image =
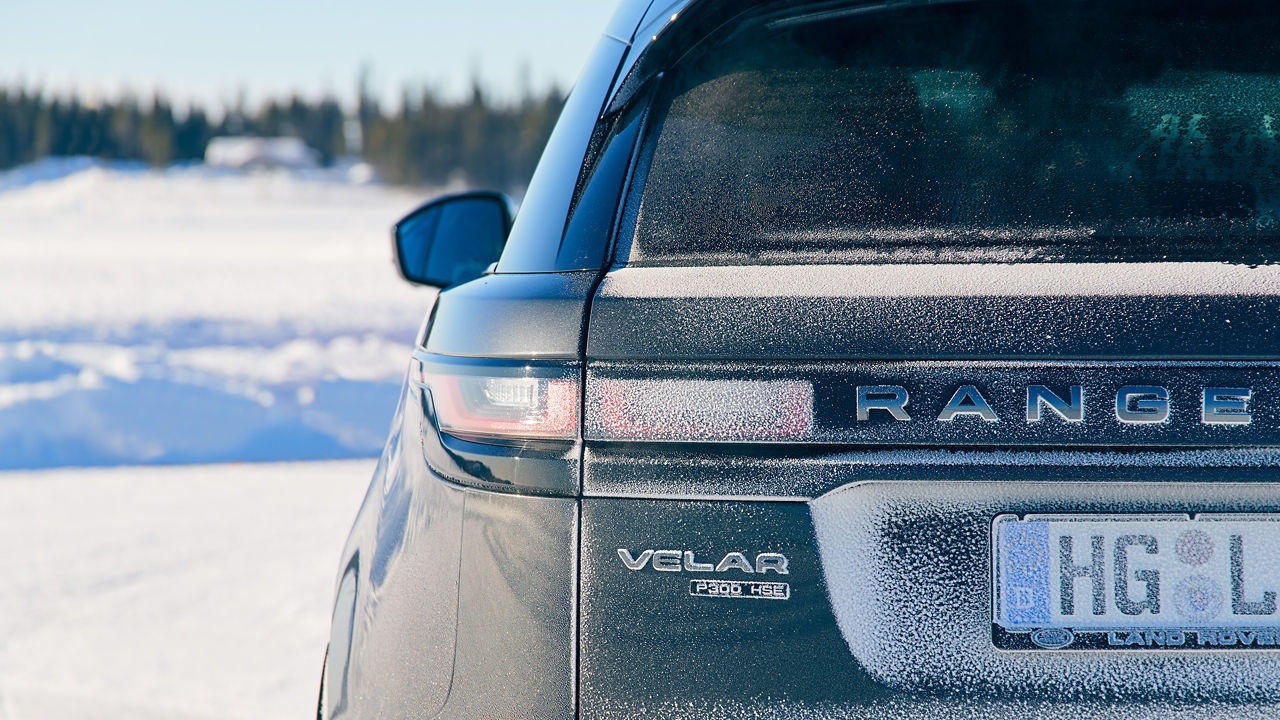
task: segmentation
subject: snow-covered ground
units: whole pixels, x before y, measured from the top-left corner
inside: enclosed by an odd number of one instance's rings
[[[380,449],[416,328],[432,291],[410,287],[395,277],[387,232],[391,223],[423,198],[418,194],[348,181],[343,173],[237,173],[195,166],[158,172],[73,159],[52,161],[0,174],[0,469],[82,465],[312,459],[368,456]]]
[[[194,166],[160,171],[63,158],[0,174],[0,469],[60,468],[0,474],[0,720],[91,718],[301,718],[313,712],[339,554],[386,434],[413,336],[431,296],[400,281],[393,271],[387,227],[423,198],[334,172],[243,174]],[[353,458],[362,460],[249,465],[242,461]],[[65,466],[124,466],[73,470]]]
[[[0,720],[146,720],[303,718],[313,716],[331,609],[333,585],[344,537],[370,478],[375,461],[58,470],[0,473],[0,694]]]

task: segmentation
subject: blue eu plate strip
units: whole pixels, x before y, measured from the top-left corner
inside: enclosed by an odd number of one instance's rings
[[[1007,521],[998,524],[1000,595],[1000,620],[1005,627],[1033,627],[1047,624],[1050,620],[1050,596],[1049,581],[1050,563],[1048,522],[1029,522]]]

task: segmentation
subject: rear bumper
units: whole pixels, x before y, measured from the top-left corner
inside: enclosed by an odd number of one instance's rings
[[[1280,714],[1280,650],[1165,652],[1000,651],[991,644],[991,522],[1002,513],[1063,513],[1274,512],[1280,510],[1280,484],[1273,482],[984,482],[954,481],[859,481],[805,503],[588,498],[583,500],[580,623],[580,718],[733,716],[782,718],[980,715],[987,717],[1250,717]],[[705,580],[786,582],[788,599],[707,595],[690,584]],[[721,572],[698,570],[732,552],[784,554],[789,573],[749,573],[733,563]],[[617,550],[623,549],[634,566],[645,550],[678,550],[682,561],[630,568]],[[683,552],[693,552],[691,572]]]

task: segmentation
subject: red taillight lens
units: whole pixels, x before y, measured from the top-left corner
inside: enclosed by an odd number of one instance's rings
[[[812,383],[800,380],[680,379],[615,379],[594,377],[588,383],[586,436],[591,439],[623,440],[726,441],[775,441],[804,440],[812,431],[814,397]]]
[[[579,383],[576,369],[544,368],[482,368],[456,372],[447,367],[415,361],[415,381],[430,393],[440,431],[463,436],[486,436],[516,439],[573,439],[577,437],[579,425]]]

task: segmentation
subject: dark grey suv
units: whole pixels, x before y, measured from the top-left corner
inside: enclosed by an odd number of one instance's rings
[[[412,282],[446,287],[424,325],[388,443],[342,559],[321,701],[321,717],[570,718],[1211,717],[1280,716],[1280,267],[1280,46],[1280,13],[1270,3],[1137,1],[797,2],[626,0],[569,99],[514,223],[505,197],[477,192],[431,202],[396,226],[401,273]]]

